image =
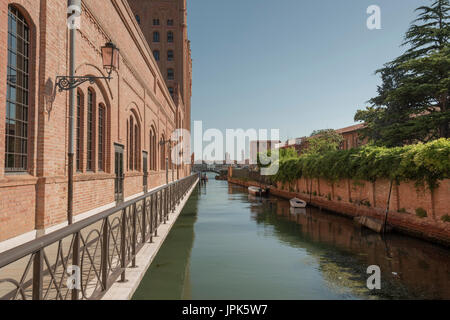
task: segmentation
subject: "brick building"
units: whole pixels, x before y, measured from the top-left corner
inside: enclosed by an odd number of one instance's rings
[[[344,140],[341,147],[342,150],[348,150],[353,148],[357,148],[365,144],[367,144],[367,139],[363,139],[360,134],[361,130],[364,128],[364,124],[357,124],[355,125],[336,130],[336,132],[341,134],[343,136]]]
[[[113,72],[111,81],[103,79],[84,83],[76,90],[75,124],[74,213],[76,221],[116,205],[118,201],[131,199],[166,182],[166,159],[171,157],[168,144],[159,144],[164,140],[168,140],[175,128],[190,128],[191,65],[186,20],[186,1],[137,1],[115,0],[82,0],[81,26],[76,32],[76,75],[105,77],[100,48],[110,40],[120,49],[119,68]],[[31,240],[37,235],[48,232],[67,223],[69,93],[56,89],[56,76],[69,75],[69,30],[67,26],[67,1],[55,0],[0,0],[0,73],[3,79],[0,83],[0,117],[5,120],[0,121],[0,251],[8,243]],[[173,50],[174,61],[158,62],[154,59],[153,44],[145,37],[153,31],[145,25],[153,15],[151,3],[165,2],[160,21],[173,19],[173,25],[167,26],[173,33],[173,45],[161,37],[159,50]],[[169,180],[176,179],[190,174],[189,164],[176,166],[169,162]],[[150,6],[146,10],[135,7],[137,2]],[[169,67],[174,69],[174,79],[167,73]]]
[[[342,135],[343,141],[340,147],[341,150],[349,150],[353,148],[357,148],[367,144],[368,140],[367,138],[361,138],[361,131],[364,127],[364,124],[358,124],[347,127],[335,130],[337,134],[338,133]],[[296,150],[298,154],[300,154],[307,150],[309,145],[308,140],[313,137],[317,137],[317,135],[310,137],[305,137],[294,139],[289,140],[284,143],[279,145],[279,149],[290,149],[292,148]]]
[[[192,64],[190,44],[187,31],[187,5],[186,0],[128,0],[138,23],[153,52],[154,57],[166,82],[168,89],[175,101],[183,103],[186,111],[184,120],[182,118],[183,128],[190,129],[190,118],[192,83]]]

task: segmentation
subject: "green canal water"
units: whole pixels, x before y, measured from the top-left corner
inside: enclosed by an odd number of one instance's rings
[[[292,212],[287,201],[276,198],[257,198],[248,195],[245,188],[214,180],[211,175],[208,185],[196,188],[136,292],[133,298],[142,300],[181,299],[365,299],[450,299],[450,250],[416,239],[396,234],[384,237],[358,227],[348,218],[314,208]],[[377,265],[381,270],[381,290],[367,290],[367,267]]]

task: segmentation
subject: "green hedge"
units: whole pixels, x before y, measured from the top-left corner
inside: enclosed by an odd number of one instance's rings
[[[336,181],[340,179],[349,179],[374,181],[378,179],[389,179],[397,182],[406,181],[415,181],[417,186],[427,184],[430,189],[438,186],[438,181],[449,178],[450,172],[450,139],[440,139],[424,144],[419,144],[393,148],[366,146],[358,149],[333,151],[323,154],[305,154],[299,157],[283,158],[279,161],[280,166],[278,174],[273,177],[274,181],[290,182],[302,177],[311,178],[322,178],[332,181]]]

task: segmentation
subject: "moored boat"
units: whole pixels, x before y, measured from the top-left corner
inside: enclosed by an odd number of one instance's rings
[[[256,187],[252,186],[248,188],[249,193],[253,195],[260,196],[262,196],[266,194],[266,190],[263,189],[258,187]]]
[[[291,207],[296,208],[306,208],[307,204],[308,203],[302,200],[297,198],[294,198],[290,200],[290,203]]]

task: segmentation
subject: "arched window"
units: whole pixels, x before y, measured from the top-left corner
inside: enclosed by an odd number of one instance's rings
[[[105,167],[105,151],[106,123],[106,109],[104,105],[100,104],[98,108],[98,170],[100,171],[104,171]]]
[[[160,35],[158,31],[154,31],[153,34],[153,42],[160,42]]]
[[[153,171],[157,171],[157,138],[156,131],[154,127],[155,126],[151,126],[150,133],[150,170]]]
[[[139,131],[138,126],[139,125],[135,124],[134,132],[135,136],[134,141],[135,142],[134,149],[135,150],[134,155],[134,167],[136,171],[139,171],[140,169],[140,154],[141,154],[139,142],[140,142],[139,135]]]
[[[83,123],[84,101],[84,97],[80,89],[77,91],[76,104],[76,141],[76,170],[81,172],[82,168],[82,163],[83,159],[82,155],[83,137]]]
[[[140,153],[141,155],[140,146],[140,132],[139,125],[136,119],[132,113],[127,122],[127,138],[128,160],[128,169],[131,171],[136,171],[140,170]]]
[[[168,69],[167,70],[167,76],[168,80],[174,80],[174,69],[170,68]]]
[[[95,99],[95,93],[92,88],[89,88],[87,98],[87,149],[86,151],[87,155],[87,159],[86,168],[89,172],[94,170],[94,137],[95,129],[94,125],[95,123],[94,119],[95,115],[94,113]]]
[[[30,31],[29,26],[24,17],[15,7],[10,5],[8,8],[8,48],[7,81],[6,113],[5,142],[5,172],[15,172],[26,171],[28,168],[29,155],[28,150],[29,100],[29,83]]]
[[[167,42],[172,43],[174,40],[174,33],[172,31],[168,31],[167,34]]]
[[[160,60],[160,51],[158,50],[154,50],[153,53],[155,60],[158,61]]]
[[[173,61],[174,59],[174,51],[172,50],[168,50],[167,53],[167,60],[169,61]]]
[[[161,162],[161,167],[160,165],[161,170],[165,170],[166,168],[166,152],[165,141],[165,137],[163,134],[161,138],[160,152]]]

